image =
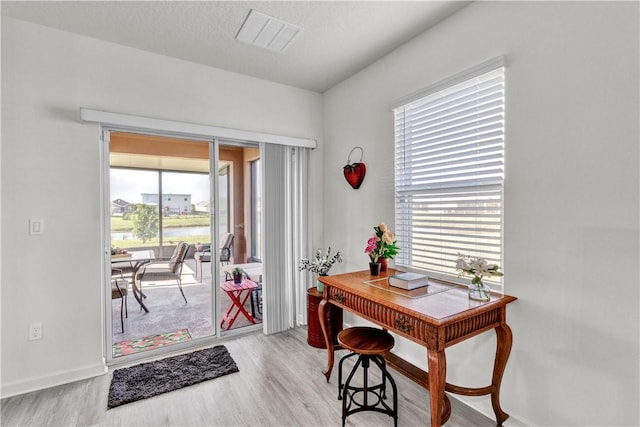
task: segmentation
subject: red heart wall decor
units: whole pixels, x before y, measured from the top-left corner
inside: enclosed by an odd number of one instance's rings
[[[348,158],[347,164],[343,168],[343,172],[344,176],[353,189],[358,189],[362,183],[365,177],[366,172],[366,168],[365,164],[361,162],[363,154],[363,151],[361,147],[355,147],[351,151]],[[350,159],[351,155],[355,149],[361,149],[361,157],[360,162],[351,163]]]
[[[355,162],[357,163],[345,165],[343,171],[347,182],[351,185],[353,189],[358,189],[362,183],[364,179],[366,172],[366,167],[364,163]]]

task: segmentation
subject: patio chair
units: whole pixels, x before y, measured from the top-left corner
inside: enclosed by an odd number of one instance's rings
[[[234,240],[234,234],[228,233],[225,238],[222,242],[223,242],[220,248],[220,263],[229,263],[231,258],[232,252],[232,248]]]
[[[187,300],[182,289],[181,276],[182,269],[189,246],[186,242],[180,242],[176,247],[170,259],[158,259],[145,264],[139,271],[137,275],[137,279],[141,290],[143,281],[156,280],[175,280],[186,304]]]
[[[111,280],[112,299],[121,299],[121,307],[120,311],[121,325],[122,333],[124,333],[124,326],[123,311],[128,319],[128,308],[127,304],[128,286],[128,281],[124,277],[123,271],[120,269],[112,269],[112,282]]]
[[[202,263],[206,263],[211,262],[211,245],[204,245],[194,255],[196,262],[196,279],[201,281],[202,275]],[[232,248],[234,239],[234,235],[228,232],[222,240],[222,244],[220,247],[220,260],[221,264],[228,264],[230,261],[232,253]]]

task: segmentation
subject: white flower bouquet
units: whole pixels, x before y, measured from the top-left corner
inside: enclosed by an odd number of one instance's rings
[[[298,267],[299,271],[307,270],[313,273],[316,273],[321,276],[327,276],[330,269],[335,262],[342,262],[342,256],[339,250],[332,257],[331,252],[331,247],[328,247],[326,255],[323,255],[322,250],[318,249],[316,252],[315,259],[311,260],[307,258],[302,259]]]
[[[503,276],[503,273],[499,271],[500,267],[496,264],[489,264],[484,258],[478,257],[471,257],[471,256],[458,253],[459,257],[456,262],[456,267],[460,274],[467,274],[473,276],[471,283],[475,285],[481,285],[483,277],[488,276]]]

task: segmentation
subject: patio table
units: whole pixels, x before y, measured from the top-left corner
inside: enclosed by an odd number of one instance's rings
[[[254,289],[258,288],[258,284],[248,279],[243,279],[242,283],[236,285],[232,279],[221,283],[220,288],[226,292],[232,302],[231,304],[222,318],[221,324],[221,328],[229,330],[241,312],[253,325],[257,323],[254,318],[244,307],[245,303],[252,293]],[[224,326],[227,321],[228,323],[227,327]]]
[[[141,251],[130,251],[124,255],[112,255],[111,258],[112,266],[115,270],[118,267],[113,264],[122,263],[128,263],[132,270],[132,287],[134,298],[137,300],[141,307],[146,313],[150,312],[142,300],[142,298],[146,298],[146,296],[136,284],[136,279],[137,273],[142,266],[156,258],[152,250],[143,250]]]

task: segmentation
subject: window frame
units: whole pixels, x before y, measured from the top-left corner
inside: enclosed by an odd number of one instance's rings
[[[395,183],[394,190],[396,236],[402,249],[396,258],[396,265],[404,269],[423,272],[429,275],[459,282],[463,281],[454,267],[457,253],[482,257],[502,267],[504,256],[504,205],[505,95],[506,70],[504,57],[498,57],[414,93],[395,102],[392,107],[394,114]],[[433,136],[437,133],[423,128],[447,127],[451,117],[458,118],[462,113],[453,108],[451,114],[440,112],[446,109],[444,104],[459,95],[461,87],[480,99],[481,85],[483,78],[496,72],[501,78],[496,97],[500,118],[492,120],[501,122],[496,140],[495,146],[487,148],[488,142],[480,142],[476,153],[468,156],[471,160],[459,161],[461,148],[453,148],[461,143],[456,130],[445,136]],[[493,222],[483,232],[484,226],[477,228],[475,243],[470,238],[471,223],[480,224],[480,219],[490,218],[497,223],[497,230]],[[497,291],[504,291],[502,277],[485,277],[484,281]],[[423,110],[432,109],[435,113],[427,119],[406,118],[414,109],[422,114]],[[468,120],[464,131],[474,130],[478,136],[483,126],[481,120]],[[463,193],[476,194],[475,202],[468,201],[467,212],[463,212]],[[444,161],[435,146],[441,147],[451,161]],[[492,202],[486,201],[481,194],[490,194]],[[420,219],[422,227],[415,227],[414,218]],[[427,197],[419,204],[413,196]],[[448,210],[444,208],[447,203],[454,208]],[[482,238],[483,234],[492,236],[488,239]],[[436,214],[438,203],[441,212]],[[421,131],[412,134],[418,127]],[[439,231],[428,231],[437,227]],[[496,175],[490,176],[489,169]],[[461,250],[454,253],[456,246]],[[487,165],[483,169],[477,165]]]
[[[262,165],[261,158],[250,161],[250,179],[251,187],[250,192],[251,196],[250,205],[251,229],[251,262],[262,262],[262,239],[261,214],[257,211],[262,209],[261,203],[262,199],[261,169]]]

